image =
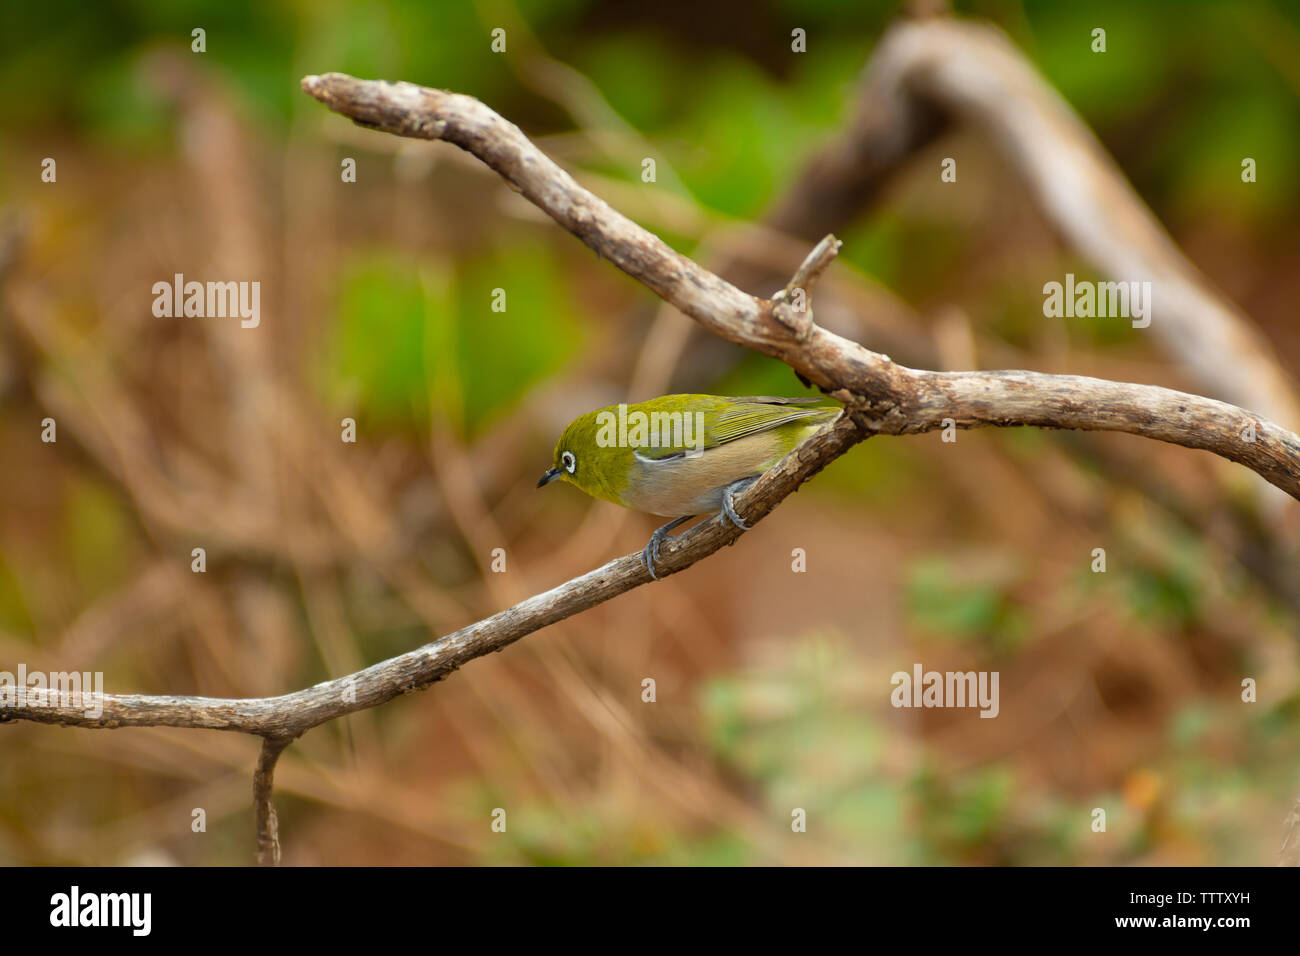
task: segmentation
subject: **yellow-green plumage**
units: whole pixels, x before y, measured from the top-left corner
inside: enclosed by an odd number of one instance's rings
[[[809,399],[766,397],[737,398],[699,394],[666,395],[635,405],[608,406],[578,417],[565,429],[554,450],[553,465],[538,482],[538,488],[558,478],[575,485],[588,494],[627,507],[675,519],[656,531],[642,552],[643,565],[655,579],[660,544],[669,531],[696,515],[718,512],[743,531],[749,527],[735,510],[733,497],[838,414],[839,407]]]
[[[722,510],[724,489],[741,480],[759,476],[837,415],[838,406],[801,399],[766,397],[730,397],[699,394],[667,395],[638,404],[600,408],[577,418],[565,429],[554,450],[554,466],[539,485],[556,477],[575,485],[589,495],[640,511],[670,517],[706,514]],[[610,428],[621,414],[629,422],[640,420],[661,421],[666,427],[657,434]]]

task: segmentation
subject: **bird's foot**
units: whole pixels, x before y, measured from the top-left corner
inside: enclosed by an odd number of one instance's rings
[[[670,531],[689,520],[692,516],[688,515],[675,519],[659,528],[653,533],[650,540],[643,550],[642,555],[644,564],[652,579],[659,580],[655,570],[658,559],[660,544]]]
[[[739,480],[725,487],[722,494],[722,514],[738,528],[743,531],[749,530],[749,525],[744,522],[735,511],[734,502],[735,495],[743,492],[753,485],[758,477],[752,477]]]

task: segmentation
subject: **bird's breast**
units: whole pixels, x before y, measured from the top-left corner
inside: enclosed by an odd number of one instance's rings
[[[743,478],[758,476],[784,456],[785,445],[774,433],[766,432],[749,436],[708,449],[698,455],[655,461],[634,457],[623,502],[628,507],[666,517],[707,514],[721,510],[723,488]]]

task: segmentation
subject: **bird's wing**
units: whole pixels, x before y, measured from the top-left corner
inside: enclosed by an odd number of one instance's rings
[[[775,405],[803,405],[818,404],[822,407],[831,407],[825,404],[826,400],[816,397],[749,396],[747,397],[734,397],[728,401],[739,403],[749,403]]]
[[[811,407],[798,407],[821,401],[815,398],[790,398],[758,396],[727,399],[727,407],[721,410],[711,426],[706,426],[702,447],[709,449],[801,419],[829,421],[838,413],[840,407],[821,404]],[[687,450],[679,444],[637,449],[634,454],[644,462],[664,461],[684,457]]]
[[[812,407],[791,407],[795,403],[804,404],[817,399],[776,399],[760,397],[741,399],[722,414],[712,428],[706,431],[705,447],[712,447],[772,429],[796,420],[812,418],[821,418],[828,421],[838,412],[838,408],[824,406]]]

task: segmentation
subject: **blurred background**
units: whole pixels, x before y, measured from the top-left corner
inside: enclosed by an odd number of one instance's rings
[[[476,161],[450,146],[397,139],[353,126],[298,91],[302,75],[335,70],[468,92],[513,121],[588,187],[683,252],[763,295],[780,287],[809,244],[754,227],[852,114],[858,77],[900,5],[882,2],[267,2],[49,1],[0,11],[0,670],[103,670],[108,691],[243,697],[289,692],[403,652],[643,545],[657,522],[559,487],[534,490],[560,428],[583,410],[675,391],[805,394],[788,368],[708,337],[537,212]],[[1259,511],[1246,473],[1205,455],[1128,436],[985,430],[869,440],[838,461],[734,546],[681,574],[526,638],[424,692],[313,730],[284,754],[275,781],[286,864],[1273,864],[1300,784],[1299,599],[1282,523]],[[956,11],[998,25],[1081,115],[1190,259],[1260,327],[1289,373],[1299,367],[1300,11],[1294,3],[981,2]],[[859,341],[912,365],[1072,372],[1197,390],[1181,370],[1123,320],[1045,320],[1041,283],[1090,271],[1054,233],[1016,173],[983,137],[958,131],[929,146],[843,238],[827,287]],[[250,864],[254,849],[250,780],[258,742],[242,735],[163,729],[88,731],[14,722],[0,728],[0,862],[11,864]],[[891,708],[889,675],[919,662],[928,670],[999,670],[1002,714]],[[173,277],[261,281],[261,321],[155,318],[151,286]],[[934,189],[940,157],[961,153],[959,188]],[[1093,56],[1088,32],[1107,27],[1113,52]],[[1241,156],[1259,159],[1259,182],[1241,186]],[[791,54],[792,28],[807,30],[808,53]],[[1259,681],[1258,703],[1241,703],[1244,677]],[[207,549],[207,573],[190,572],[192,548]],[[791,833],[792,808],[808,811],[807,833]],[[1107,833],[1092,833],[1092,808],[1107,809]],[[57,159],[57,183],[40,181],[43,158]],[[43,418],[57,420],[57,443],[41,443]],[[342,419],[356,419],[357,443],[340,441]],[[507,29],[506,53],[489,48],[495,27]],[[193,28],[206,30],[206,53],[190,51]],[[357,182],[341,182],[343,159],[356,159]],[[195,807],[207,811],[207,832],[190,831]]]

